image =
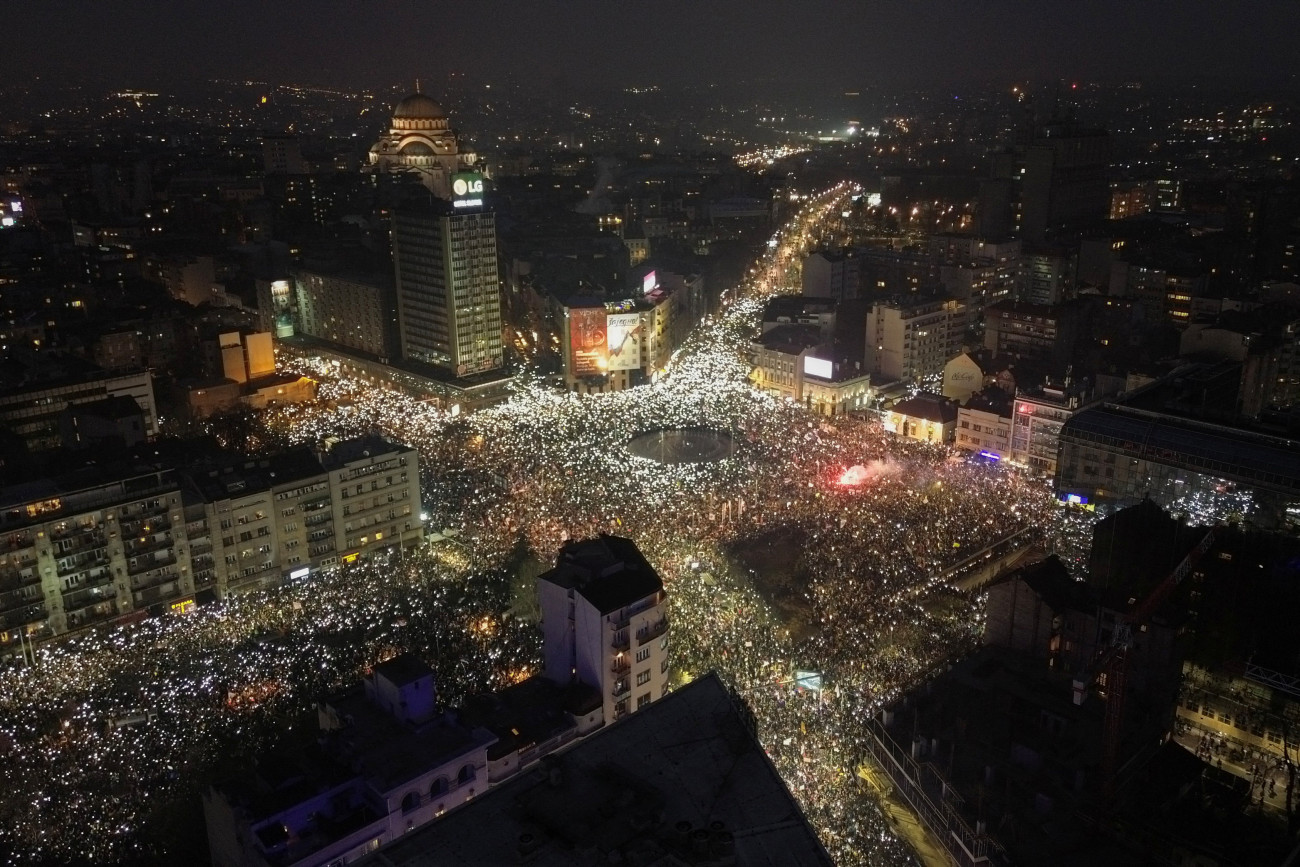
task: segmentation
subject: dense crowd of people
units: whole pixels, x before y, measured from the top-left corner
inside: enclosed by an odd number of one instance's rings
[[[672,662],[676,684],[716,669],[750,705],[759,737],[838,864],[910,864],[911,856],[854,775],[864,751],[862,723],[882,705],[979,640],[979,600],[952,590],[949,580],[1001,540],[1026,537],[1079,559],[1091,527],[1088,515],[1061,507],[1043,481],[886,433],[877,420],[817,417],[798,405],[750,388],[746,353],[765,296],[788,286],[791,270],[822,216],[841,207],[855,189],[842,185],[813,200],[788,224],[720,314],[705,321],[654,385],[583,397],[527,386],[502,405],[459,418],[409,396],[343,376],[325,362],[299,363],[322,383],[317,402],[267,411],[258,418],[260,443],[277,444],[377,433],[418,448],[428,526],[447,540],[209,609],[82,638],[40,650],[37,666],[0,673],[0,765],[6,777],[0,844],[13,852],[101,862],[164,851],[167,805],[191,799],[217,764],[250,755],[309,707],[314,695],[356,679],[373,662],[409,648],[427,659],[438,673],[440,695],[454,705],[458,697],[518,680],[539,668],[540,632],[510,615],[512,571],[522,551],[549,562],[564,541],[608,532],[631,537],[663,575],[670,599]],[[719,431],[739,445],[721,461],[664,463],[633,456],[626,443],[643,433],[680,428]],[[800,539],[791,567],[799,578],[777,607],[736,552],[774,535]],[[793,677],[796,670],[817,672],[817,683]]]

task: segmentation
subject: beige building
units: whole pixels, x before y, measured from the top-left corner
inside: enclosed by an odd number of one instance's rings
[[[340,559],[347,563],[366,549],[418,541],[421,537],[418,455],[413,449],[395,447],[379,437],[371,436],[338,443],[322,456],[322,463],[329,474],[333,499],[333,527],[337,532],[336,542]]]
[[[759,390],[800,403],[819,415],[835,416],[868,409],[875,398],[870,375],[862,371],[861,365],[852,367],[823,356],[829,355],[829,348],[822,345],[822,334],[816,325],[780,324],[766,330],[752,345],[753,368],[749,379]]]
[[[901,401],[888,410],[884,427],[900,436],[937,444],[953,443],[957,426],[958,404],[939,395],[921,394]]]
[[[302,334],[384,358],[396,355],[396,308],[395,291],[389,279],[302,269],[295,276],[298,316]]]
[[[987,384],[988,374],[978,358],[969,353],[961,353],[948,361],[944,366],[942,388],[943,396],[963,403]]]
[[[81,473],[67,481],[45,480],[0,491],[0,653],[6,656],[27,655],[33,642],[117,620],[195,592],[190,555],[190,515],[179,474],[173,470],[153,470],[122,477]]]
[[[959,408],[955,444],[959,449],[980,453],[995,460],[1011,459],[1012,400],[1007,393],[995,387],[990,387],[970,397],[965,404]]]
[[[946,362],[959,352],[966,325],[966,308],[954,299],[924,299],[896,298],[875,303],[867,319],[866,345],[871,374],[879,382],[904,380],[913,381],[942,373]]]
[[[246,383],[272,374],[276,371],[271,332],[244,333],[238,332],[227,332],[219,335],[219,347],[224,377],[239,383]]]
[[[454,202],[435,203],[427,207],[399,209],[393,213],[392,235],[397,293],[398,335],[403,358],[437,367],[460,377],[497,370],[504,366],[501,300],[495,214],[480,198],[459,198]]]
[[[254,591],[399,544],[415,544],[422,538],[417,452],[372,436],[338,443],[321,455],[304,448],[264,459],[232,458],[142,471],[126,476],[84,472],[0,490],[0,658],[25,656],[43,639],[103,624],[127,622],[136,617],[186,611],[198,601]]]

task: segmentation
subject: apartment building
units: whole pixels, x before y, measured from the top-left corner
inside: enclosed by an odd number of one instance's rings
[[[122,618],[193,591],[184,481],[174,470],[153,470],[115,473],[93,467],[60,480],[45,480],[0,490],[0,656],[24,655],[34,642]]]
[[[976,452],[992,460],[999,460],[1011,457],[1012,398],[1006,392],[996,386],[989,386],[969,398],[966,404],[958,409],[955,446],[964,450]]]
[[[253,773],[240,772],[214,785],[202,795],[211,861],[219,867],[322,867],[353,862],[377,848],[445,818],[445,814],[523,776],[530,767],[555,768],[561,751],[607,729],[607,724],[656,702],[667,693],[667,624],[662,582],[631,540],[604,536],[565,546],[554,569],[539,578],[547,672],[496,692],[476,695],[459,708],[441,707],[433,671],[412,653],[377,664],[361,683],[318,701],[318,731],[291,734],[260,757]],[[348,500],[367,496],[370,479],[389,472],[390,455],[357,455],[368,450],[364,440],[331,449],[335,465],[329,472],[362,480],[360,496],[353,488]]]
[[[1065,387],[1046,386],[1040,389],[1026,391],[1018,390],[1015,398],[1011,429],[1011,452],[1014,460],[1046,475],[1054,475],[1057,470],[1062,430],[1065,424],[1080,408],[1081,396],[1078,390]]]
[[[367,436],[335,444],[322,455],[322,463],[329,474],[333,504],[332,527],[339,533],[338,556],[342,562],[352,562],[364,549],[417,541],[421,535],[418,454],[411,448],[397,448],[379,436]],[[311,522],[306,534],[313,551],[326,546],[325,519],[309,512],[304,519],[304,529]]]
[[[880,382],[907,380],[914,381],[923,377],[940,374],[948,360],[959,353],[966,324],[966,309],[958,300],[946,298],[894,298],[874,304],[867,320],[866,346],[873,379]]]
[[[385,275],[327,270],[323,268],[302,268],[295,275],[297,308],[302,333],[342,346],[368,353],[380,358],[397,357],[396,317],[396,299],[391,275]]]
[[[306,447],[263,459],[225,456],[143,468],[139,465],[91,466],[56,478],[0,489],[0,658],[26,656],[39,641],[99,625],[189,609],[197,602],[257,591],[394,545],[416,543],[421,537],[417,452],[373,436],[335,443],[320,454]]]
[[[347,863],[488,790],[487,751],[498,739],[486,729],[466,726],[438,709],[433,671],[416,657],[406,654],[380,664],[357,687],[322,700],[318,706],[319,746],[285,779],[283,756],[268,756],[253,775],[215,785],[202,796],[212,863],[218,867],[268,867],[272,865],[327,865]]]
[[[102,370],[93,370],[48,380],[35,380],[10,387],[0,388],[0,422],[25,442],[31,452],[61,446],[60,416],[68,406],[97,401],[110,397],[128,397],[134,400],[142,412],[146,437],[153,438],[158,432],[152,376],[148,371],[110,373]]]
[[[1056,308],[1027,302],[1007,301],[986,309],[984,319],[984,348],[996,355],[1009,355],[1017,357],[1051,357],[1057,353],[1060,330],[1060,311]]]
[[[604,535],[598,538],[567,544],[561,551],[556,567],[540,577],[538,585],[543,620],[545,675],[561,685],[579,682],[596,688],[601,695],[605,721],[615,721],[645,707],[665,694],[668,688],[668,636],[667,603],[661,579],[630,539]]]

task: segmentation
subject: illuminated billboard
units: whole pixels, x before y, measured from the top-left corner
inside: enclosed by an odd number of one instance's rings
[[[474,172],[461,172],[453,175],[452,180],[453,206],[458,209],[479,207],[483,206],[484,180],[481,174]]]
[[[655,271],[650,271],[643,279],[643,295],[647,295],[654,291],[658,286],[657,279],[657,275]]]
[[[606,313],[603,307],[575,308],[569,311],[571,363],[570,369],[572,376],[583,377],[604,375],[608,368],[608,346],[606,332]]]
[[[810,356],[804,356],[803,371],[805,375],[829,380],[833,378],[833,366],[831,361]]]
[[[639,313],[608,314],[606,320],[607,342],[607,356],[608,370],[633,370],[641,367],[641,317]]]

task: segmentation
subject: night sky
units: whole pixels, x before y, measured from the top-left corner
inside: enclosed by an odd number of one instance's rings
[[[0,30],[4,35],[0,72],[9,82],[49,76],[74,82],[155,85],[214,77],[253,77],[279,82],[369,86],[460,71],[477,80],[512,75],[545,83],[679,84],[763,78],[897,86],[1034,78],[1200,78],[1300,73],[1300,4],[1293,0],[1210,2],[1199,0],[886,0],[660,0],[651,3],[604,0],[477,0],[473,2],[361,0],[113,0],[107,1],[11,0],[0,7]]]

